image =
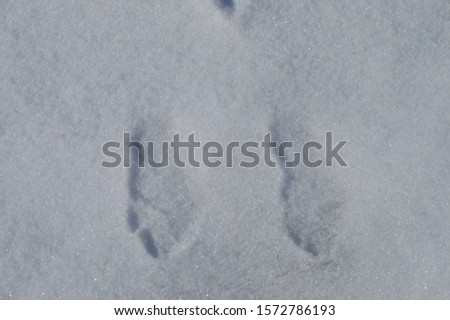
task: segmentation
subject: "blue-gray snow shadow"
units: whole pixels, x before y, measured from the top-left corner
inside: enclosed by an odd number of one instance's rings
[[[139,233],[139,237],[147,253],[154,258],[158,258],[159,257],[159,253],[157,248],[155,244],[155,241],[149,229],[144,229],[140,232]]]
[[[234,11],[235,7],[235,5],[234,0],[215,0],[215,2],[219,8],[227,13],[231,13]]]
[[[139,229],[140,223],[138,214],[137,214],[133,208],[129,207],[128,206],[127,213],[127,223],[131,232],[135,232]]]
[[[146,199],[142,197],[137,187],[137,183],[139,176],[140,164],[144,164],[145,157],[144,153],[139,151],[136,147],[131,149],[130,156],[130,165],[128,179],[128,190],[130,199],[134,202],[139,199],[145,201]],[[155,241],[149,229],[144,229],[140,231],[138,235],[146,251],[152,258],[159,258],[159,253],[155,243]],[[137,232],[140,227],[140,223],[139,216],[132,206],[130,204],[127,209],[127,223],[130,231],[134,233]],[[138,141],[142,142],[142,132],[138,130],[131,137],[131,141]]]

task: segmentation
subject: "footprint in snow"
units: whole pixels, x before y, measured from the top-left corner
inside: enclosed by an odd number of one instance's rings
[[[196,205],[193,193],[195,189],[192,181],[187,178],[183,168],[177,168],[172,165],[162,168],[151,167],[146,161],[144,167],[139,167],[139,161],[145,159],[139,159],[140,154],[134,149],[129,156],[131,158],[128,179],[129,203],[127,213],[127,220],[130,231],[136,234],[148,255],[154,258],[162,259],[177,255],[190,245],[195,236],[194,228]],[[162,128],[154,127],[155,121],[150,120],[136,125],[130,141],[139,141],[143,143],[150,141],[162,141],[167,139],[161,139]],[[155,144],[155,160],[159,161],[161,147]]]

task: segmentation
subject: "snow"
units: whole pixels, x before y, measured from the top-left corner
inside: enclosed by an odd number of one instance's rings
[[[158,1],[101,1],[5,0],[0,3],[0,142],[0,298],[25,299],[238,299],[291,299],[344,298],[450,299],[450,229],[450,89],[450,4],[446,1],[403,2],[377,1]],[[323,141],[327,130],[333,132],[336,139],[349,141],[341,153],[350,167],[284,168],[168,168],[159,170],[128,168],[102,168],[102,145],[109,140],[122,141],[124,131],[149,141],[169,140],[177,131],[185,138],[194,131],[199,141],[259,141],[270,130],[278,141],[292,140],[297,146],[309,140]]]

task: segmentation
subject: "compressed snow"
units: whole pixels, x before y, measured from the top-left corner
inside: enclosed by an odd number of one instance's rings
[[[167,299],[190,298],[210,299],[421,298],[450,299],[450,194],[450,41],[450,4],[446,1],[401,2],[397,1],[176,1],[37,1],[5,0],[0,3],[0,113],[0,251],[0,298]],[[102,168],[102,145],[109,140],[122,141],[124,131],[144,141],[169,140],[178,131],[183,139],[194,131],[198,141],[260,141],[269,130],[276,141],[293,141],[297,147],[308,140],[324,141],[326,131],[332,131],[336,140],[349,140],[342,153],[349,167],[291,168],[177,168]]]

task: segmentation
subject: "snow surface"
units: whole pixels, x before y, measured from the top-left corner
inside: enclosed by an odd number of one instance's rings
[[[0,298],[167,299],[190,298],[208,299],[427,298],[450,298],[450,1],[222,1],[0,0],[0,210]],[[342,152],[350,167],[278,169],[262,166],[252,169],[233,168],[165,169],[160,171],[101,167],[101,147],[107,140],[121,141],[124,130],[158,142],[178,132],[185,136],[193,131],[201,141],[260,140],[271,130],[278,141],[291,140],[299,144],[309,139],[323,141],[325,131],[333,131],[337,140],[350,140]]]

